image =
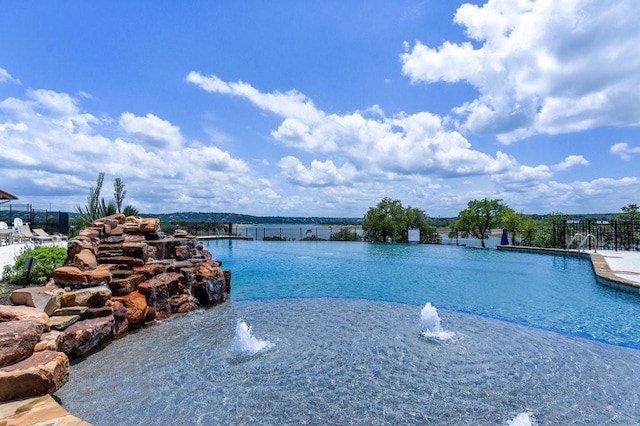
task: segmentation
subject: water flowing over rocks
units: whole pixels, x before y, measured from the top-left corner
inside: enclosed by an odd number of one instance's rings
[[[159,219],[131,217],[118,214],[97,220],[68,242],[66,264],[55,270],[52,279],[46,286],[25,288],[14,291],[9,299],[14,306],[0,306],[0,424],[24,424],[29,419],[48,423],[87,424],[70,415],[49,396],[68,381],[70,366],[69,360],[89,355],[112,340],[124,336],[132,329],[153,324],[159,320],[225,301],[231,289],[231,271],[222,271],[221,266],[196,238],[181,230],[170,236],[162,234]],[[7,403],[2,402],[35,397]]]

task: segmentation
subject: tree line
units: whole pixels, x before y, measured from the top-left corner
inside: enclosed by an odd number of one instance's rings
[[[551,232],[550,227],[553,222],[566,221],[570,216],[557,212],[553,212],[538,219],[517,212],[499,199],[480,199],[468,201],[467,207],[459,212],[457,217],[449,221],[449,238],[472,237],[479,239],[483,248],[492,229],[500,228],[507,229],[508,235],[513,244],[547,247],[551,247]],[[404,207],[400,201],[386,197],[374,207],[369,208],[363,220],[364,241],[376,242],[403,243],[408,242],[408,228],[420,229],[420,243],[438,243],[440,237],[435,226],[429,224],[429,218],[423,210],[413,207]],[[616,220],[628,223],[640,223],[640,208],[636,203],[621,207],[622,212],[613,218]]]

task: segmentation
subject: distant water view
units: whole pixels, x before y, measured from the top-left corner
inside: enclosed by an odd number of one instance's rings
[[[233,270],[232,293],[229,303],[162,323],[114,343],[72,368],[72,380],[57,393],[67,410],[97,425],[108,424],[505,424],[517,418],[540,424],[630,424],[640,422],[640,406],[636,389],[640,379],[640,301],[637,296],[598,285],[589,260],[574,257],[503,252],[451,246],[386,245],[346,242],[277,242],[217,240],[205,243],[225,269]]]

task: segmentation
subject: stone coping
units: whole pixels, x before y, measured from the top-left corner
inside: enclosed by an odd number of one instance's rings
[[[630,280],[615,273],[611,268],[603,254],[597,252],[587,251],[581,251],[573,249],[567,250],[563,249],[505,245],[500,245],[496,247],[499,250],[558,255],[589,256],[597,279],[599,283],[621,290],[633,293],[640,293],[640,283]]]
[[[91,424],[80,419],[70,414],[50,395],[46,395],[36,397],[17,400],[0,404],[0,424],[8,426],[27,425],[49,425],[90,426]]]

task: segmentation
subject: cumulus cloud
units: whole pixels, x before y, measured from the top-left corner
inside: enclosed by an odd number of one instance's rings
[[[293,182],[302,186],[313,187],[320,187],[344,184],[351,181],[354,177],[356,173],[355,167],[347,162],[338,169],[331,159],[324,162],[312,160],[310,168],[306,168],[300,160],[292,156],[288,156],[281,159],[278,164],[285,176]]]
[[[140,117],[128,112],[126,112],[121,115],[119,122],[120,127],[126,132],[146,140],[151,145],[161,148],[167,148],[176,149],[180,147],[184,140],[179,128],[168,121],[162,119],[153,114],[149,113],[144,117]]]
[[[613,145],[610,149],[610,153],[614,155],[618,156],[624,160],[629,160],[635,155],[640,153],[640,147],[631,147],[628,143],[624,142],[620,142]]]
[[[617,125],[635,126],[640,124],[640,106],[636,101],[640,93],[640,32],[635,21],[636,4],[634,0],[626,0],[610,3],[595,0],[535,1],[490,0],[482,6],[464,4],[456,12],[454,21],[462,27],[470,41],[461,43],[444,42],[440,47],[430,47],[419,41],[412,46],[405,42],[405,52],[401,55],[402,71],[413,83],[449,82],[470,84],[478,90],[479,97],[452,110],[461,117],[463,128],[476,133],[495,134],[501,142],[509,143],[537,133],[556,134],[584,130],[600,126]]]
[[[554,171],[564,171],[579,166],[589,166],[589,161],[585,159],[582,155],[571,155],[566,157],[563,161],[553,166]]]
[[[74,211],[75,206],[83,203],[89,188],[95,181],[98,172],[105,172],[108,179],[119,177],[126,183],[130,202],[146,212],[162,212],[168,209],[213,210],[233,201],[239,186],[248,192],[254,191],[269,192],[269,181],[253,178],[251,171],[244,161],[215,146],[187,140],[180,134],[179,127],[150,113],[140,117],[124,112],[118,121],[99,119],[82,109],[80,100],[68,94],[47,90],[27,90],[25,97],[0,99],[0,150],[4,159],[0,168],[3,185],[33,203],[41,197],[46,205],[53,203],[61,210]],[[109,196],[109,189],[105,188],[105,197]],[[189,201],[186,205],[181,203],[182,198]]]
[[[333,159],[315,160],[310,169],[290,157],[283,159],[279,165],[290,180],[306,185],[316,182],[328,183],[346,182],[338,177],[346,174],[353,179],[375,176],[388,177],[394,175],[432,174],[447,176],[460,176],[490,174],[504,172],[516,166],[517,160],[499,151],[493,156],[473,149],[471,143],[459,132],[447,129],[441,116],[425,112],[412,114],[398,113],[388,118],[379,106],[375,105],[369,109],[340,115],[327,113],[315,107],[311,100],[298,91],[263,93],[246,83],[228,83],[215,76],[205,76],[191,71],[187,77],[188,81],[209,92],[245,98],[259,108],[280,116],[283,120],[277,128],[271,132],[273,138],[286,146],[310,153],[333,156]],[[342,163],[349,166],[347,170],[335,167],[335,158],[340,158]]]

